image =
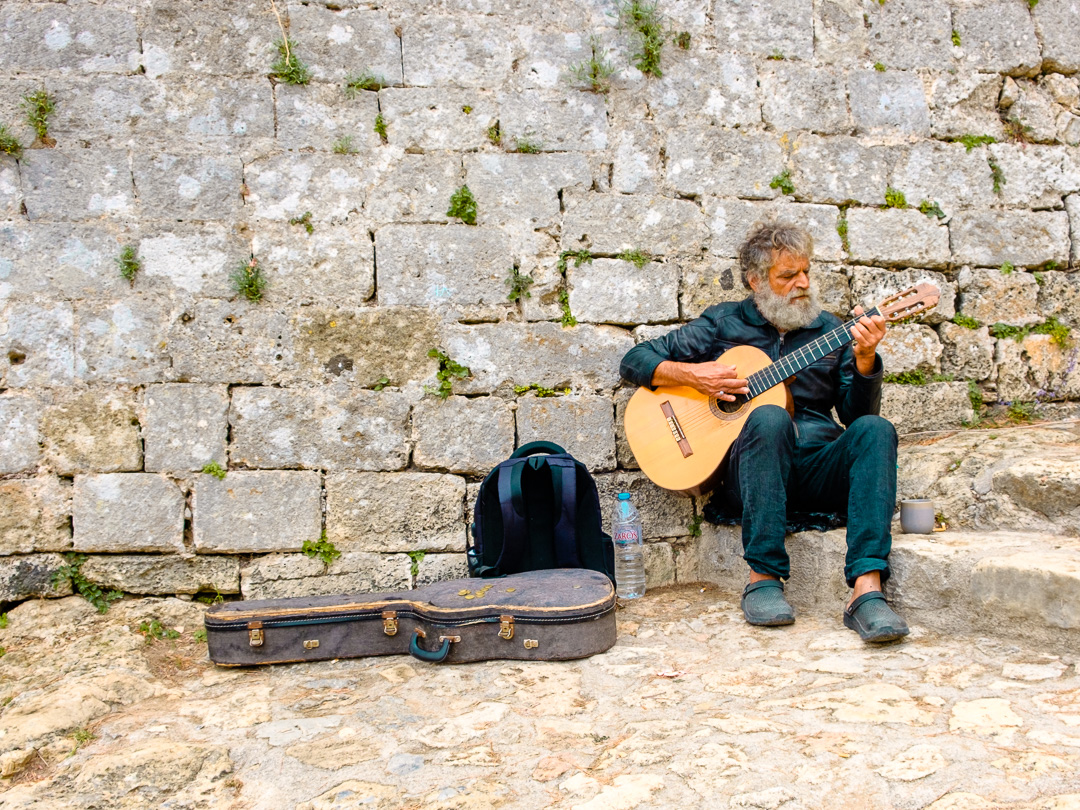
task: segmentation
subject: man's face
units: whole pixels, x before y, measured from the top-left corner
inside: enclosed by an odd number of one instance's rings
[[[767,284],[751,277],[750,284],[758,308],[762,315],[780,329],[786,331],[808,325],[816,318],[820,310],[820,305],[809,276],[810,262],[807,256],[797,256],[784,252],[778,252],[769,271]]]
[[[778,252],[768,275],[768,283],[773,293],[790,303],[800,302],[810,296],[810,281],[809,276],[810,262],[807,256],[794,256],[786,252]],[[752,278],[749,283],[753,291],[757,292],[761,281]]]

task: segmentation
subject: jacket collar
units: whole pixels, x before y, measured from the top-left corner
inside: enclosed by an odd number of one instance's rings
[[[740,302],[740,314],[744,321],[756,326],[763,326],[767,325],[775,327],[761,315],[754,301],[752,294]],[[802,329],[808,329],[806,330],[821,328],[824,324],[824,311],[822,310],[812,322]]]

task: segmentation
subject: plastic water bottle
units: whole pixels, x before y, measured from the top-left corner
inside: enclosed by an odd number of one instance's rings
[[[617,596],[624,599],[640,598],[645,592],[645,575],[643,555],[643,531],[638,511],[631,502],[629,493],[625,492],[617,494],[616,513],[612,530],[615,552],[615,568],[617,587]]]

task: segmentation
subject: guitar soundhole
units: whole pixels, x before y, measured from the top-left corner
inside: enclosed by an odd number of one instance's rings
[[[735,396],[734,401],[728,401],[715,398],[710,400],[711,408],[716,415],[727,414],[734,414],[744,407],[749,400],[748,396],[739,394]]]

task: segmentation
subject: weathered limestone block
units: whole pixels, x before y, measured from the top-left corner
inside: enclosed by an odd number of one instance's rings
[[[1002,0],[986,0],[957,7],[952,23],[960,36],[964,67],[971,69],[1015,75],[1030,75],[1038,72],[1043,61],[1031,14],[1021,5]]]
[[[860,63],[865,58],[867,42],[867,30],[864,22],[861,3],[856,0],[819,0],[814,6],[814,54],[817,61],[826,64],[849,65]]]
[[[357,306],[370,299],[375,293],[374,270],[374,247],[366,224],[351,221],[343,224],[321,224],[309,235],[302,224],[260,223],[254,233],[250,249],[258,258],[268,280],[268,286],[264,294],[265,300],[272,305],[289,301],[301,305],[330,303],[342,306]]]
[[[5,4],[0,19],[0,71],[77,71],[81,73],[126,73],[135,71],[140,63],[140,48],[136,31],[135,16],[132,11],[95,5],[78,6]]]
[[[337,144],[347,151],[367,154],[380,145],[380,137],[374,130],[375,119],[379,112],[378,98],[376,92],[358,91],[350,98],[342,84],[326,84],[316,83],[306,86],[279,84],[275,87],[277,123],[277,139],[280,146],[290,150],[313,149],[319,151],[330,151]]]
[[[17,164],[10,158],[0,159],[0,216],[14,216],[20,209],[22,198],[21,186]]]
[[[972,572],[971,588],[983,609],[996,615],[1022,620],[1027,625],[1048,625],[1060,632],[1061,628],[1071,630],[1080,625],[1080,568],[1073,553],[1048,549],[1033,553],[1029,551],[1004,557],[989,557],[979,561]]]
[[[1080,266],[1080,194],[1073,194],[1065,198],[1065,205],[1069,220],[1069,229],[1071,245],[1070,258],[1071,262],[1075,265]]]
[[[209,223],[195,228],[173,227],[166,229],[153,229],[152,234],[137,241],[137,256],[142,265],[135,284],[138,289],[174,293],[189,294],[198,297],[226,298],[235,294],[228,277],[236,268],[250,260],[252,245],[235,231],[217,223]],[[109,260],[108,281],[117,286],[125,282],[116,271],[115,261],[120,252],[118,247],[111,255],[101,257],[100,261]]]
[[[748,55],[724,52],[694,52],[670,66],[664,64],[664,75],[658,79],[650,78],[644,88],[650,109],[663,127],[682,125],[688,116],[700,117],[715,126],[753,126],[761,123],[761,98],[758,86],[758,75],[753,59]]]
[[[94,219],[103,216],[130,216],[136,209],[128,152],[109,149],[91,150],[43,149],[27,151],[20,162],[21,181],[27,215],[30,219],[77,220]]]
[[[1058,135],[1057,140],[1071,146],[1076,146],[1080,145],[1080,116],[1074,114],[1069,112],[1060,112],[1056,119]]]
[[[608,124],[604,98],[591,93],[557,91],[527,90],[520,93],[501,93],[497,96],[500,110],[499,119],[502,141],[508,149],[515,148],[518,143],[527,141],[535,145],[542,151],[603,151],[608,146]]]
[[[986,73],[945,73],[933,76],[930,80],[929,100],[932,136],[939,138],[957,138],[965,134],[980,133],[1001,139],[1003,132],[1002,123],[997,108],[1002,82],[1000,75]]]
[[[1068,261],[1069,231],[1069,217],[1064,211],[1042,212],[984,210],[955,213],[950,223],[950,240],[955,262],[983,266],[998,266],[1008,261],[1017,266],[1038,266],[1054,260],[1062,265]]]
[[[455,384],[455,390],[464,393],[490,392],[502,384],[525,385],[536,383],[551,388],[572,387],[579,391],[612,390],[619,382],[619,363],[623,355],[635,344],[627,331],[615,327],[582,325],[564,329],[558,323],[451,325],[444,332],[444,347],[449,356],[471,369],[471,378]]]
[[[142,422],[146,472],[175,471],[198,471],[212,461],[225,468],[228,463],[226,448],[228,425],[229,394],[226,387],[194,384],[164,384],[149,386],[146,391]]]
[[[326,477],[326,531],[328,539],[341,551],[388,552],[428,551],[443,552],[463,552],[465,548],[466,520],[463,510],[466,489],[465,480],[458,476],[413,472],[400,473],[337,473]]]
[[[248,193],[246,205],[255,220],[288,220],[301,217],[310,210],[311,220],[316,226],[321,222],[344,222],[349,214],[362,208],[367,171],[363,157],[333,154],[310,154],[300,153],[262,158],[244,166],[244,178]]]
[[[993,198],[991,173],[982,147],[969,152],[960,144],[948,144],[931,141],[922,141],[902,152],[891,174],[890,185],[904,193],[909,204],[916,207],[924,200],[936,202],[949,216],[959,209],[965,209],[989,204]]]
[[[581,63],[593,56],[588,35],[576,30],[557,30],[563,27],[556,24],[556,30],[550,30],[550,9],[546,7],[544,11],[545,20],[537,26],[527,25],[516,26],[513,30],[513,49],[516,65],[512,64],[514,85],[522,88],[565,89],[568,85],[580,89],[584,86],[573,81],[568,72],[568,66]]]
[[[615,438],[617,462],[619,467],[623,469],[638,470],[639,466],[627,440],[625,429],[625,410],[630,399],[636,391],[637,387],[619,388],[615,395],[615,426],[616,434]]]
[[[994,340],[989,335],[988,327],[984,326],[974,330],[950,323],[942,323],[938,328],[943,347],[941,369],[943,373],[952,374],[958,379],[986,380],[992,375],[994,366]]]
[[[614,255],[627,250],[640,250],[655,256],[698,254],[707,234],[702,212],[692,202],[655,196],[582,193],[564,194],[565,215],[563,221],[562,246],[566,249],[588,249],[594,253]]]
[[[205,220],[230,219],[238,213],[242,203],[241,188],[243,181],[244,167],[239,159],[221,155],[184,156],[158,153],[154,154],[136,154],[133,160],[132,173],[140,200],[147,213],[155,217],[188,220]]]
[[[82,576],[106,589],[115,589],[132,594],[190,594],[213,591],[223,594],[231,594],[240,592],[239,560],[235,557],[217,556],[140,555],[91,555],[81,569]]]
[[[925,136],[929,134],[929,112],[922,82],[916,73],[898,71],[854,70],[849,75],[849,100],[857,133],[867,135],[916,135]],[[947,9],[939,7],[948,20]],[[904,41],[901,47],[907,47],[910,43]]]
[[[440,314],[473,319],[496,319],[514,306],[507,299],[506,279],[513,264],[512,247],[507,231],[456,224],[447,226],[433,225],[387,225],[377,230],[375,247],[378,265],[379,303],[384,306],[428,306]]]
[[[936,324],[951,320],[955,314],[954,302],[956,297],[956,284],[940,273],[919,269],[897,270],[886,270],[868,267],[854,267],[852,278],[852,300],[866,309],[878,304],[887,297],[922,282],[928,282],[938,287],[941,293],[938,304],[929,312],[921,316],[920,320],[925,323]]]
[[[738,249],[755,222],[775,219],[792,222],[805,228],[814,239],[814,259],[826,261],[842,261],[845,257],[841,240],[837,232],[839,212],[834,206],[794,203],[785,199],[767,202],[754,202],[727,198],[705,197],[702,202],[705,218],[711,234],[709,252],[713,255],[734,258],[738,256]]]
[[[122,297],[130,287],[117,271],[116,260],[126,242],[134,243],[133,234],[100,224],[0,222],[0,276],[7,274],[0,282],[0,298],[43,300],[49,298],[74,299],[93,296]]]
[[[211,475],[200,475],[196,479],[193,491],[193,536],[196,549],[201,552],[236,553],[258,553],[278,551],[299,551],[305,541],[319,540],[322,527],[320,474],[315,471],[233,471],[221,480]]]
[[[504,84],[511,74],[514,53],[505,22],[495,17],[468,16],[462,17],[428,12],[402,19],[401,60],[404,67],[404,83],[411,86],[445,86],[494,88]]]
[[[58,302],[44,306],[34,303],[14,302],[0,309],[0,387],[22,387],[60,385],[71,382],[74,378],[75,360],[73,331],[74,317],[70,303]]]
[[[417,574],[414,579],[414,587],[418,587],[438,581],[466,578],[469,576],[466,554],[426,554],[419,561]]]
[[[434,398],[426,398],[417,405],[413,414],[415,445],[413,452],[413,463],[421,469],[445,470],[452,473],[482,475],[510,455],[514,448],[514,417],[511,407],[503,400],[495,397],[469,398],[452,396],[444,401]]]
[[[793,167],[791,178],[796,189],[796,199],[822,203],[842,204],[852,201],[870,205],[883,205],[895,148],[869,145],[855,138],[839,137],[826,138],[802,133],[792,145]]]
[[[37,467],[41,457],[40,434],[41,404],[36,396],[11,392],[0,396],[0,474],[20,473],[30,471]]]
[[[814,36],[813,5],[809,0],[784,0],[772,3],[738,3],[733,0],[717,0],[713,8],[716,41],[718,50],[752,53],[763,57],[780,50],[785,56],[808,61],[813,57]]]
[[[694,516],[693,501],[689,498],[655,486],[641,472],[615,472],[595,475],[603,517],[602,524],[607,531],[613,524],[616,500],[618,492],[629,492],[641,516],[645,539],[681,537],[688,534],[688,527]]]
[[[878,347],[878,354],[882,357],[886,374],[896,374],[916,370],[932,373],[939,372],[942,346],[936,332],[928,326],[920,324],[902,324],[889,327],[885,336]]]
[[[972,270],[964,267],[958,278],[960,293],[960,312],[985,324],[1003,323],[1018,326],[1039,322],[1037,303],[1038,285],[1033,275],[1016,271],[1007,275],[997,270]]]
[[[950,9],[929,0],[902,0],[889,7],[867,8],[868,43],[871,56],[891,68],[907,69],[922,68],[947,68],[952,66]]]
[[[183,551],[185,495],[178,486],[163,476],[146,473],[118,473],[97,475],[75,475],[72,501],[73,546],[76,551],[104,552],[160,552]]]
[[[408,462],[407,426],[409,403],[405,394],[384,391],[352,390],[342,381],[316,390],[304,390],[255,387],[233,389],[229,417],[231,428],[230,457],[233,463],[253,468],[305,468],[373,470],[394,470],[403,468]]]
[[[773,199],[780,193],[769,185],[784,168],[783,154],[777,138],[770,133],[752,132],[711,127],[687,127],[669,131],[666,145],[667,165],[665,181],[679,193],[685,195],[719,194],[758,199]]]
[[[1018,92],[1018,98],[1007,110],[1008,118],[1015,119],[1025,128],[1024,132],[1027,139],[1040,143],[1051,143],[1055,141],[1057,133],[1056,117],[1060,109],[1054,103],[1050,93],[1031,79],[1020,79],[1015,82]]]
[[[1042,281],[1038,293],[1039,312],[1046,318],[1053,317],[1074,329],[1080,330],[1080,275],[1057,272],[1047,272],[1042,275]]]
[[[141,30],[143,61],[147,76],[154,77],[169,73],[192,73],[215,76],[246,75],[266,75],[278,52],[273,44],[281,35],[275,19],[260,0],[231,0],[230,5],[201,8],[194,14],[186,0],[155,0],[146,11],[145,23]]]
[[[339,82],[363,69],[368,70],[390,84],[400,84],[402,80],[402,51],[401,42],[386,12],[357,8],[333,10],[322,5],[304,5],[296,4],[289,7],[290,35],[297,41],[299,53],[317,79]]]
[[[644,120],[644,116],[635,115],[629,120],[622,120],[613,127],[611,134],[613,157],[611,175],[611,186],[613,190],[622,193],[645,193],[652,194],[658,192],[662,171],[660,153],[662,146],[662,139],[655,121]]]
[[[1077,371],[1080,350],[1076,349],[1075,336],[1073,345],[1064,347],[1054,343],[1051,335],[1029,335],[1022,343],[1023,355],[1030,370],[1030,379],[1035,390],[1035,397],[1039,399],[1075,399],[1080,397],[1080,375]],[[999,381],[999,396],[1004,399],[1009,397],[1002,390]]]
[[[653,542],[645,544],[643,549],[646,578],[646,590],[676,583],[676,565],[672,545],[665,542]]]
[[[126,396],[117,392],[94,389],[84,392],[68,391],[47,407],[41,416],[41,431],[44,461],[56,474],[68,476],[85,472],[107,472],[137,471],[143,466],[138,422],[130,394]]]
[[[1040,83],[1047,91],[1055,102],[1067,108],[1074,108],[1080,106],[1080,78],[1073,76],[1069,77],[1056,73],[1047,73],[1040,78]]]
[[[379,224],[399,222],[447,222],[451,197],[464,183],[461,157],[457,155],[405,155],[402,160],[387,171],[370,193],[365,203],[364,212],[369,221]],[[481,209],[478,203],[478,215]]]
[[[21,554],[37,551],[65,551],[71,546],[71,488],[62,485],[56,477],[42,476],[37,478],[0,480],[0,555]]]
[[[616,465],[615,433],[612,400],[607,396],[574,395],[542,398],[530,395],[519,399],[517,413],[517,439],[520,446],[532,441],[547,440],[560,445],[594,472],[614,469]]]
[[[487,130],[499,120],[498,106],[491,92],[473,89],[408,87],[410,88],[387,88],[379,91],[379,105],[386,124],[389,143],[406,150],[434,151],[439,150],[467,151],[476,150],[489,143]]]
[[[849,319],[853,305],[848,275],[849,271],[841,265],[821,264],[814,270],[813,282],[816,286],[819,299],[822,309],[844,320]]]
[[[557,320],[561,318],[563,310],[558,298],[565,285],[559,266],[558,242],[541,232],[533,232],[528,241],[522,240],[519,254],[515,257],[519,274],[533,278],[533,282],[529,287],[527,296],[520,300],[524,317],[526,321]],[[573,265],[574,260],[568,259],[568,264]],[[529,250],[529,241],[532,246]]]
[[[261,599],[349,593],[373,593],[406,590],[410,584],[411,559],[405,554],[382,554],[363,552],[342,553],[328,568],[319,560],[300,554],[273,554],[258,558],[241,570],[241,593],[245,599]]]
[[[851,259],[860,262],[871,262],[895,266],[914,265],[922,267],[946,267],[950,258],[948,228],[938,224],[938,220],[927,216],[914,209],[889,209],[851,208],[847,213]]]
[[[37,597],[48,597],[52,598],[72,595],[70,580],[65,580],[58,584],[53,583],[53,574],[64,565],[64,558],[58,554],[36,554],[25,556],[13,556],[0,559],[0,602],[15,602]]]
[[[847,87],[842,73],[831,69],[809,67],[798,63],[774,62],[763,71],[760,78],[763,101],[762,113],[764,121],[778,131],[805,130],[823,134],[848,133],[852,125],[847,102]]]
[[[1019,506],[1038,512],[1051,518],[1061,517],[1080,511],[1080,471],[1070,459],[1052,458],[1030,458],[1014,462],[1002,469],[994,471],[992,481],[994,491],[1006,494]]]
[[[467,156],[464,161],[467,182],[477,201],[478,225],[522,225],[530,230],[554,226],[560,217],[560,192],[568,188],[587,189],[591,183],[591,173],[585,156],[570,154],[524,154],[480,153]]]
[[[438,345],[439,320],[426,308],[404,309],[378,307],[357,309],[305,308],[293,324],[299,378],[317,382],[343,376],[362,388],[374,386],[385,376],[394,385],[433,378],[438,366],[437,361],[428,356],[428,350]]]
[[[680,292],[680,319],[686,321],[696,318],[708,307],[714,304],[729,301],[739,301],[750,294],[750,290],[743,284],[737,260],[731,259],[718,259],[710,257],[683,267]]]
[[[639,269],[634,263],[617,259],[596,259],[592,262],[568,269],[567,277],[570,290],[569,301],[571,310],[580,322],[621,324],[628,325],[657,322],[670,322],[678,319],[679,268],[673,263],[650,262]]]
[[[1042,48],[1044,70],[1065,73],[1072,73],[1080,70],[1080,56],[1077,52],[1075,44],[1080,36],[1080,9],[1075,0],[1047,0],[1041,9],[1037,6],[1031,11]]]
[[[1067,182],[1064,171],[1064,164],[1066,152],[1065,147],[1002,143],[990,145],[987,150],[998,164],[1006,179],[999,196],[1002,203],[1009,206],[1040,209],[1060,208],[1062,196]]]
[[[973,412],[968,395],[966,382],[939,382],[924,386],[889,384],[884,385],[881,412],[881,416],[891,421],[900,435],[921,431],[931,431],[959,427],[962,422],[973,419]]]
[[[170,324],[167,333],[168,347],[175,379],[187,382],[220,383],[260,383],[277,381],[293,362],[293,340],[288,317],[279,311],[269,310],[245,301],[203,300],[188,306],[181,316]]]
[[[78,378],[90,382],[125,383],[146,383],[166,381],[174,378],[168,334],[176,318],[178,305],[168,298],[148,296],[131,296],[112,303],[87,300],[76,304],[75,312],[77,324],[75,371]]]
[[[995,340],[994,363],[997,369],[996,390],[998,400],[1007,403],[1017,400],[1029,402],[1035,398],[1036,387],[1032,381],[1029,367],[1022,344],[1011,338]]]

